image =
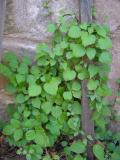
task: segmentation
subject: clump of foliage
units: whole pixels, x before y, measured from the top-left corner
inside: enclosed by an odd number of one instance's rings
[[[117,151],[119,150],[115,145],[119,146],[118,137],[114,137],[114,141],[111,142],[112,133],[106,129],[110,121],[111,109],[104,97],[111,95],[111,92],[107,84],[108,80],[109,67],[112,57],[108,50],[112,45],[109,35],[109,29],[105,26],[94,24],[80,24],[75,18],[66,20],[65,16],[61,16],[59,22],[56,24],[51,24],[47,27],[49,32],[53,33],[53,37],[50,45],[43,43],[37,45],[34,61],[31,61],[29,57],[18,58],[11,52],[5,54],[0,65],[0,73],[9,79],[9,83],[5,89],[13,95],[15,104],[16,111],[11,116],[10,120],[3,130],[3,134],[6,135],[6,138],[10,145],[19,147],[17,153],[20,154],[26,155],[27,160],[58,160],[62,158],[69,160],[86,160],[86,147],[89,142],[93,148],[93,153],[98,160],[109,159],[112,157],[119,155]],[[81,81],[87,79],[87,86],[89,94],[90,107],[93,113],[92,118],[95,124],[95,131],[96,133],[94,137],[89,136],[85,138],[82,138],[84,134],[81,128],[81,112],[82,108],[81,103]],[[106,141],[111,143],[107,146]],[[118,160],[116,159],[112,158],[113,160]],[[59,147],[59,149],[54,149]]]

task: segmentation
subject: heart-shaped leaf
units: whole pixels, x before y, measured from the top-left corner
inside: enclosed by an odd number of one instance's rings
[[[29,141],[34,140],[36,135],[36,134],[34,130],[30,130],[26,132],[26,139]]]
[[[70,47],[71,48],[73,52],[73,56],[78,58],[84,56],[85,55],[85,51],[84,47],[79,44],[71,44]]]
[[[68,126],[73,130],[78,130],[80,126],[80,119],[76,116],[71,118],[68,120]]]
[[[69,91],[67,91],[63,93],[63,96],[65,100],[71,100],[72,98],[72,93]]]
[[[96,54],[96,50],[93,48],[87,48],[86,51],[86,53],[88,57],[90,60],[94,59],[94,58]]]
[[[65,81],[69,81],[75,79],[76,75],[76,72],[75,71],[70,69],[71,68],[67,68],[63,73],[63,77]]]
[[[83,80],[88,77],[88,71],[86,69],[82,69],[79,73],[78,75],[78,79]]]
[[[108,38],[100,38],[98,41],[97,46],[98,48],[103,49],[108,49],[112,48],[112,43],[110,39]]]
[[[62,113],[62,111],[60,107],[58,106],[54,107],[53,107],[52,111],[52,115],[56,118],[59,118]]]
[[[80,28],[77,26],[71,26],[69,32],[68,33],[69,37],[74,38],[79,38],[81,34]]]
[[[17,129],[14,134],[14,137],[15,141],[19,141],[23,136],[23,132],[22,129]]]
[[[47,29],[48,31],[49,32],[54,33],[56,30],[56,26],[53,24],[49,24]]]
[[[83,46],[86,46],[84,47],[91,45],[95,43],[96,39],[95,35],[88,34],[87,32],[83,32],[81,36]]]
[[[56,95],[58,90],[58,86],[60,82],[58,79],[59,78],[54,78],[56,77],[52,78],[49,82],[44,84],[44,86],[43,86],[45,91],[49,94],[52,95]]]
[[[76,81],[75,80],[72,84],[72,91],[80,91],[81,87],[81,86],[80,82]]]
[[[78,142],[75,142],[71,145],[70,150],[73,152],[78,154],[83,153],[86,151],[86,147],[84,143],[80,141],[76,141]]]
[[[89,65],[88,69],[90,76],[90,78],[94,77],[99,71],[99,67],[95,65]]]
[[[112,60],[112,55],[108,52],[105,51],[103,52],[102,53],[99,57],[99,61],[103,63],[110,64]]]
[[[41,94],[41,90],[42,90],[40,85],[35,84],[31,84],[33,85],[30,85],[28,89],[28,93],[29,97],[33,97],[37,96]]]
[[[94,80],[90,79],[88,82],[87,86],[89,90],[96,90],[97,86],[98,88],[99,81],[98,80]]]
[[[52,108],[52,103],[50,102],[46,102],[42,103],[41,107],[43,111],[47,114],[49,114],[51,112]]]

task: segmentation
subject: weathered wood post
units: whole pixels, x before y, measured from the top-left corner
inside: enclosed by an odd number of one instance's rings
[[[0,0],[0,58],[1,56],[3,48],[2,45],[3,38],[4,24],[5,16],[5,12],[6,0]]]
[[[88,92],[87,87],[87,80],[83,80],[82,83],[82,102],[81,100],[82,106],[82,130],[84,131],[85,135],[85,136],[90,135],[94,136],[94,124],[91,120],[91,112],[89,104]],[[91,23],[92,21],[92,12],[93,0],[80,0],[80,15],[79,13],[80,17],[80,22],[84,22]],[[92,147],[88,145],[87,151],[87,155],[89,159],[89,160],[93,160],[94,158],[92,152]]]

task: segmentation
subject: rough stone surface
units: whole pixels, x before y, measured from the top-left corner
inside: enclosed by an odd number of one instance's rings
[[[111,71],[109,75],[110,83],[110,87],[111,87],[113,91],[113,95],[111,100],[114,100],[115,96],[115,91],[117,90],[118,86],[116,84],[116,79],[120,77],[120,45],[120,1],[118,0],[107,0],[109,1],[101,0],[95,0],[95,5],[97,14],[96,19],[97,22],[100,23],[108,24],[110,26],[112,42],[113,42],[113,47],[111,51],[113,56],[113,58],[111,66]]]
[[[78,4],[79,0],[29,0],[9,0],[8,2],[7,0],[6,18],[4,40],[4,48],[7,49],[11,49],[18,52],[20,54],[26,52],[26,50],[31,52],[29,53],[34,53],[35,44],[42,41],[47,41],[50,36],[50,34],[46,32],[46,25],[52,21],[56,21],[58,18],[60,11],[63,10],[67,13],[72,11],[78,14],[79,6]]]
[[[112,87],[113,94],[109,99],[109,101],[113,102],[114,101],[120,97],[116,97],[116,92],[118,89],[118,84],[117,86],[116,81],[119,77],[120,79],[120,0],[107,0],[109,1],[101,0],[95,0],[95,5],[97,13],[96,21],[99,23],[104,23],[109,25],[110,26],[112,42],[113,42],[113,46],[111,51],[113,56],[113,58],[111,66],[111,71],[109,75],[109,82],[111,89]],[[120,123],[112,122],[110,126],[110,128],[114,131],[120,131]],[[120,104],[119,106],[116,102],[114,108],[116,112],[116,114],[120,115]]]

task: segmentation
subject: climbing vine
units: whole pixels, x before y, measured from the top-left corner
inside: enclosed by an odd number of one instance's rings
[[[117,160],[116,157],[120,155],[119,146],[119,139],[120,135],[118,134],[113,137],[113,133],[107,129],[110,122],[111,112],[111,107],[104,97],[111,95],[111,91],[108,86],[108,74],[110,69],[109,64],[111,63],[112,57],[108,49],[109,49],[113,46],[109,37],[109,29],[105,26],[94,24],[78,23],[77,18],[67,19],[63,16],[61,16],[58,24],[48,24],[48,32],[54,33],[50,45],[43,43],[37,45],[34,60],[31,61],[30,57],[24,56],[23,58],[19,58],[14,54],[9,52],[4,55],[0,67],[0,73],[9,79],[10,83],[6,86],[6,90],[12,94],[14,98],[14,102],[13,107],[16,109],[10,113],[11,119],[5,126],[3,130],[3,134],[6,135],[6,139],[10,145],[18,147],[17,154],[25,155],[27,160],[58,160],[62,159],[73,160],[87,160],[86,148],[87,144],[91,144],[96,159],[101,160],[108,159],[113,160]],[[81,128],[81,98],[82,94],[81,89],[81,82],[86,79],[87,79],[88,96],[90,104],[89,104],[92,111],[92,120],[95,124],[95,134],[93,138],[91,135],[84,137],[84,133]]]

